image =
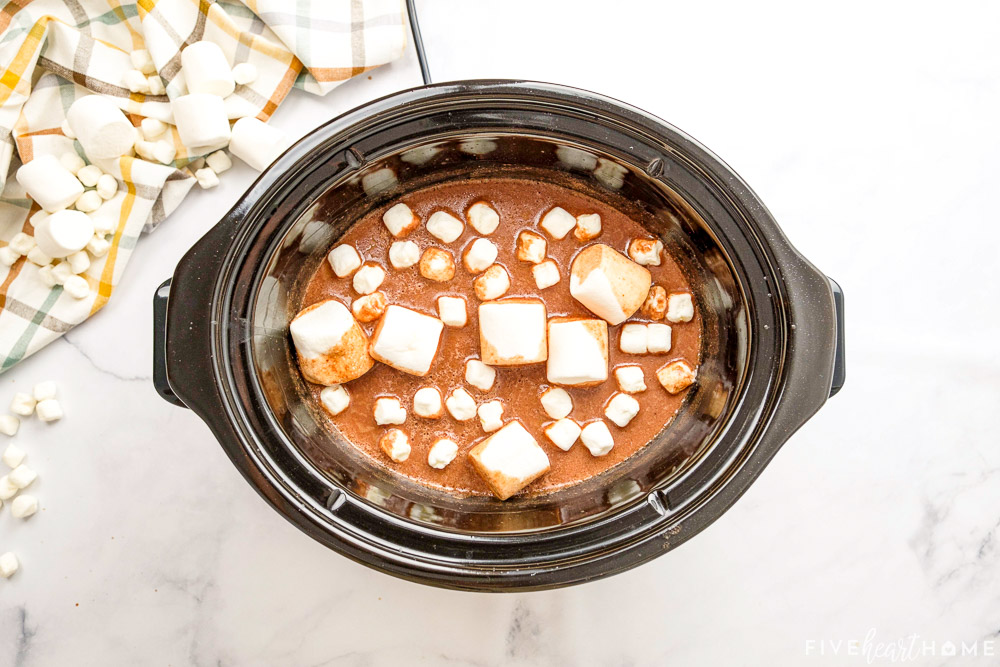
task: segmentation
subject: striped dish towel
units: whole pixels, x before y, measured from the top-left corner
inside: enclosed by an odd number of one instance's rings
[[[294,86],[322,96],[347,79],[402,56],[406,38],[405,9],[401,0],[246,0],[242,3],[191,0],[8,0],[0,10],[0,248],[19,232],[33,233],[31,218],[39,209],[13,177],[17,167],[39,155],[73,152],[85,157],[79,142],[65,137],[61,129],[66,111],[77,97],[94,92],[112,96],[136,127],[144,116],[171,122],[170,99],[185,93],[179,53],[188,44],[205,39],[218,43],[232,64],[247,62],[256,66],[258,74],[253,83],[241,85],[224,101],[231,120],[250,115],[266,121]],[[129,156],[97,163],[120,182],[119,192],[92,215],[109,216],[114,227],[111,250],[83,274],[92,289],[89,298],[73,299],[61,286],[47,288],[38,277],[38,267],[22,257],[11,267],[0,265],[0,372],[5,371],[101,309],[107,303],[142,232],[152,230],[176,208],[194,183],[193,171],[202,156],[188,152],[172,130],[177,155],[169,166]],[[131,94],[121,81],[131,68],[130,51],[147,48],[166,87],[166,95]]]

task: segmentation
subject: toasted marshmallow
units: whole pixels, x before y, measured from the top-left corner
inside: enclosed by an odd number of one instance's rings
[[[37,473],[27,465],[22,463],[13,469],[8,475],[9,482],[15,487],[19,489],[24,489],[31,485],[37,478]]]
[[[466,217],[469,223],[479,234],[486,235],[492,234],[498,227],[500,220],[499,214],[487,202],[479,201],[470,206],[466,213]]]
[[[662,286],[656,285],[652,285],[646,299],[641,308],[641,313],[646,317],[655,321],[664,319],[667,308],[667,296],[666,291]]]
[[[451,440],[446,438],[441,438],[433,444],[428,453],[428,465],[433,468],[438,469],[443,469],[454,460],[458,452],[458,444]]]
[[[443,325],[438,319],[401,306],[389,305],[375,330],[370,349],[372,357],[398,370],[417,376],[422,376],[428,373],[437,353]]]
[[[664,247],[662,243],[659,239],[633,239],[628,246],[628,255],[638,264],[649,266],[659,266],[661,263],[661,254]]]
[[[501,400],[493,400],[479,406],[477,411],[483,430],[488,433],[498,430],[503,426],[503,422],[502,418],[504,410]]]
[[[445,402],[446,408],[453,418],[459,421],[467,421],[476,416],[476,403],[472,396],[463,388],[459,388],[452,391]]]
[[[609,246],[602,244],[594,244],[581,251],[574,259],[571,266],[570,294],[587,308],[613,325],[620,324],[637,311],[644,301],[649,291],[651,280],[649,271],[630,260]]]
[[[348,244],[340,244],[331,250],[327,258],[330,265],[335,274],[339,279],[351,275],[363,264],[360,255],[354,247]]]
[[[505,268],[499,264],[493,264],[473,281],[473,287],[478,298],[482,301],[488,301],[497,299],[506,294],[510,287],[510,278]]]
[[[465,326],[467,322],[466,300],[462,297],[446,296],[440,296],[437,300],[437,305],[439,317],[444,324],[451,327],[461,328]]]
[[[438,389],[434,387],[422,387],[415,392],[413,400],[413,412],[419,417],[427,419],[433,419],[440,418],[443,413],[443,408],[441,395]]]
[[[30,394],[19,392],[13,396],[10,406],[10,411],[17,415],[25,417],[30,416],[34,413],[37,401]]]
[[[464,230],[464,223],[453,215],[445,211],[434,211],[427,220],[426,227],[428,232],[445,243],[451,243],[458,239],[462,234]]]
[[[465,377],[465,381],[473,386],[485,392],[490,390],[495,382],[496,376],[496,370],[477,359],[470,359],[466,361]]]
[[[638,401],[626,393],[616,393],[608,402],[605,408],[605,416],[619,427],[624,428],[638,414],[640,407]]]
[[[671,328],[667,325],[659,323],[646,324],[647,332],[647,351],[654,354],[670,352],[671,347]]]
[[[320,393],[320,400],[323,406],[331,415],[335,416],[346,410],[350,403],[350,395],[343,386],[339,384],[325,387]]]
[[[606,321],[594,319],[554,318],[549,321],[548,330],[549,352],[546,371],[547,380],[552,383],[570,386],[590,386],[598,384],[606,380],[608,376],[608,335]]]
[[[587,214],[576,216],[576,226],[574,230],[574,235],[580,242],[587,242],[599,236],[602,231],[602,225],[600,215],[596,214]]]
[[[290,324],[290,331],[295,347],[300,368],[305,379],[316,384],[333,385],[350,381],[366,373],[374,365],[368,350],[368,336],[344,305],[332,299],[312,305],[299,313]]]
[[[390,246],[388,255],[390,264],[396,269],[400,270],[411,267],[420,261],[421,253],[418,245],[411,241],[395,241]]]
[[[18,493],[19,489],[10,482],[9,475],[0,476],[0,500],[8,500]]]
[[[406,410],[401,404],[400,399],[393,397],[380,397],[375,400],[374,407],[374,420],[377,425],[397,424],[401,424],[405,422],[407,414]]]
[[[7,552],[0,556],[0,577],[7,578],[11,577],[19,568],[19,563],[15,554],[11,552]]]
[[[463,263],[467,271],[474,274],[480,273],[493,264],[498,256],[498,250],[495,244],[484,238],[478,238],[468,246],[463,255]]]
[[[630,323],[625,325],[621,328],[619,340],[619,346],[622,352],[629,354],[646,354],[648,351],[648,331],[645,324],[634,323]]]
[[[19,467],[23,462],[27,454],[21,449],[12,443],[6,447],[3,453],[2,458],[3,463],[12,469]]]
[[[545,390],[542,394],[540,400],[543,408],[550,417],[557,420],[567,417],[571,412],[573,408],[573,404],[571,396],[564,389],[557,387],[552,387]]]
[[[671,293],[668,298],[668,305],[666,315],[667,320],[674,323],[690,322],[693,318],[694,314],[694,307],[691,293]]]
[[[563,418],[549,424],[544,429],[544,433],[555,446],[564,451],[568,451],[578,439],[581,433],[581,428],[577,423],[570,419]]]
[[[379,291],[359,297],[352,304],[352,313],[358,321],[366,323],[374,321],[383,315],[387,306],[387,298],[384,292]]]
[[[69,206],[75,202],[84,191],[83,186],[74,174],[63,166],[54,155],[44,154],[36,157],[19,168],[16,173],[16,180],[24,188],[25,192],[47,212],[53,213]]]
[[[628,393],[639,393],[645,391],[647,387],[644,380],[644,374],[642,368],[636,365],[624,365],[616,368],[614,372],[615,377],[621,391]]]
[[[206,165],[213,170],[216,174],[220,174],[226,171],[232,167],[232,162],[228,154],[223,150],[218,150],[208,155],[205,159]]]
[[[0,415],[0,431],[3,435],[12,436],[16,435],[19,428],[20,422],[18,418],[11,415]]]
[[[411,447],[409,438],[404,432],[399,429],[389,429],[380,439],[379,444],[384,453],[392,460],[399,463],[406,461],[411,453]]]
[[[31,495],[25,494],[21,494],[11,502],[11,513],[14,518],[28,518],[37,512],[39,506],[37,498]]]
[[[354,274],[352,284],[355,290],[361,294],[370,294],[377,290],[384,280],[386,275],[385,271],[379,264],[368,263],[364,265]]]
[[[548,355],[546,328],[546,311],[544,303],[535,299],[510,299],[498,302],[484,303],[479,306],[480,356],[484,363],[493,366],[508,366],[538,363],[545,361]]]
[[[552,209],[545,214],[538,225],[549,234],[553,238],[559,240],[563,239],[577,224],[576,218],[562,208],[557,206]]]
[[[547,250],[547,241],[540,235],[530,231],[526,230],[520,232],[517,239],[516,254],[517,259],[521,261],[537,264],[541,262],[545,259]]]
[[[607,426],[603,421],[594,421],[585,425],[581,432],[581,440],[593,456],[598,457],[606,455],[614,447],[614,439]]]
[[[656,373],[658,381],[670,395],[679,393],[691,385],[694,381],[696,377],[696,371],[688,364],[682,360],[675,360],[658,369]]]
[[[555,261],[551,260],[546,261],[536,264],[532,268],[532,272],[536,285],[539,290],[548,288],[557,284],[560,280],[560,275],[558,267]]]
[[[550,467],[548,457],[528,431],[518,421],[512,421],[470,450],[468,456],[475,470],[483,479],[497,498],[506,500],[548,471]]]
[[[406,236],[419,226],[420,220],[405,203],[398,203],[391,207],[384,213],[382,218],[386,227],[393,236],[397,238]]]
[[[429,247],[424,252],[420,260],[419,270],[422,276],[430,280],[438,282],[446,282],[452,280],[455,275],[455,263],[452,254],[448,251],[441,248],[433,247]]]

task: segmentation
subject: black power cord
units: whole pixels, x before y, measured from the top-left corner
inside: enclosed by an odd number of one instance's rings
[[[433,83],[428,65],[418,22],[415,5],[415,0],[406,0],[407,11],[411,30],[414,40],[414,44],[417,55],[423,81],[425,85]]]

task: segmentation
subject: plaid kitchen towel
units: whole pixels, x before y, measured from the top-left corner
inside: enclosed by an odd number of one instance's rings
[[[12,177],[19,166],[39,155],[73,152],[85,157],[79,142],[65,137],[61,129],[67,108],[80,96],[97,92],[112,97],[137,127],[144,116],[172,122],[170,100],[186,93],[179,53],[189,43],[208,39],[218,44],[232,64],[248,62],[259,72],[254,82],[240,86],[224,101],[230,119],[253,116],[266,121],[294,86],[322,96],[349,78],[400,57],[406,44],[405,9],[401,0],[246,0],[242,3],[201,0],[8,0],[0,10],[0,248],[19,232],[33,233],[32,217],[40,210]],[[39,267],[22,257],[10,267],[0,265],[0,373],[97,312],[109,299],[141,234],[155,227],[174,210],[194,183],[193,172],[203,156],[186,151],[172,127],[170,137],[178,150],[173,164],[166,165],[128,156],[96,163],[119,181],[119,192],[91,216],[107,217],[112,248],[83,274],[92,288],[89,298],[73,299],[61,286],[47,288],[38,277]],[[164,95],[132,93],[123,84],[124,73],[132,68],[130,51],[147,48],[167,91]]]

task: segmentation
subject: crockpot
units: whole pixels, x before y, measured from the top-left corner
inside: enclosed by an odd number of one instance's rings
[[[468,81],[420,87],[382,98],[340,116],[305,136],[267,169],[226,216],[183,257],[174,274],[155,294],[155,383],[163,398],[192,409],[210,428],[238,470],[273,508],[316,540],[355,560],[398,577],[449,588],[494,591],[541,589],[584,582],[626,570],[675,548],[717,519],[745,491],[784,443],[844,382],[843,304],[840,289],[793,248],[760,200],[725,163],[684,133],[650,114],[600,95],[557,85],[519,81]],[[626,461],[587,481],[543,495],[517,496],[505,502],[483,497],[462,498],[404,480],[342,439],[304,398],[305,384],[295,364],[287,329],[304,282],[347,228],[369,211],[411,191],[445,181],[491,174],[522,175],[576,187],[610,202],[627,201],[649,214],[651,228],[688,274],[704,324],[698,380],[668,429]]]

